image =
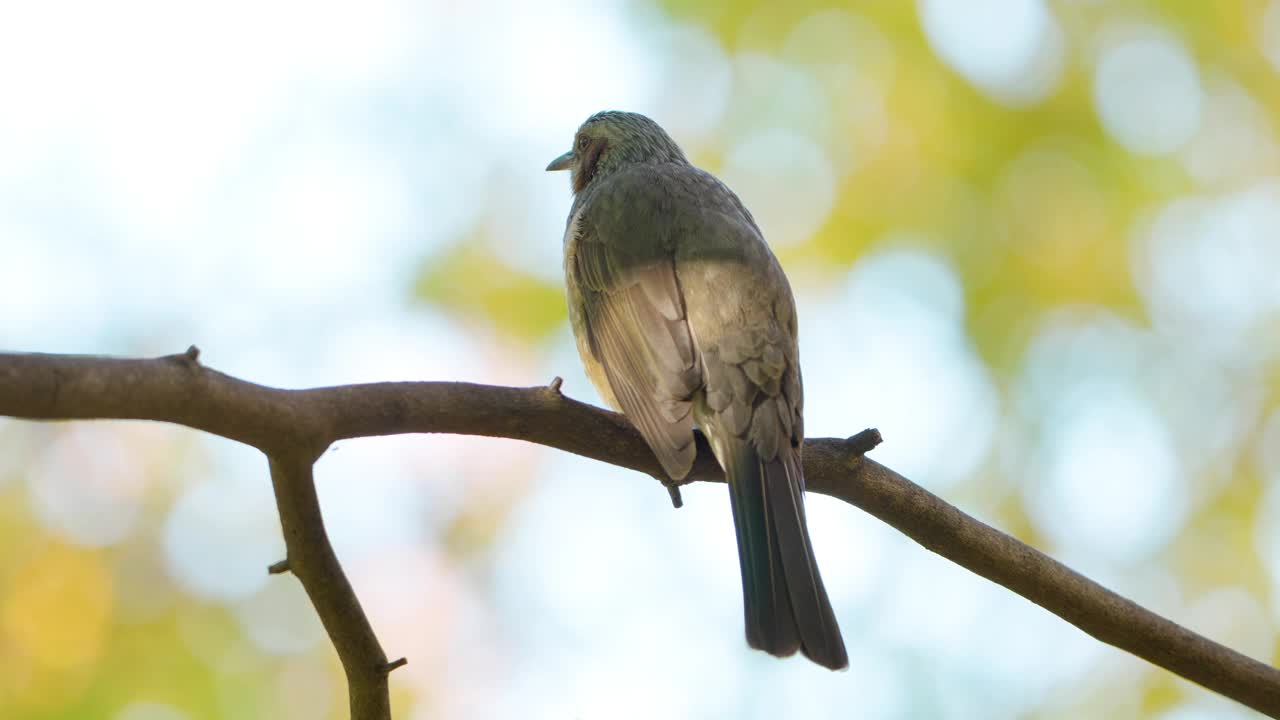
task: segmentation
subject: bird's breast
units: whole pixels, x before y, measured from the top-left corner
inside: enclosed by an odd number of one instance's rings
[[[586,300],[583,290],[578,281],[576,272],[577,228],[581,213],[575,213],[568,225],[564,240],[564,267],[566,290],[566,296],[569,318],[579,354],[587,376],[605,403],[611,408],[618,412],[622,411],[610,384],[602,363],[596,356],[591,346],[587,325]]]

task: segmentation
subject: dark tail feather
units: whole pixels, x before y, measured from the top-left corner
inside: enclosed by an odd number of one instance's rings
[[[770,463],[762,463],[754,449],[744,442],[732,451],[727,470],[741,565],[747,640],[751,646],[778,656],[789,656],[799,649],[811,660],[830,669],[844,669],[848,663],[845,647],[809,542],[803,507],[803,481],[797,458],[786,448]]]

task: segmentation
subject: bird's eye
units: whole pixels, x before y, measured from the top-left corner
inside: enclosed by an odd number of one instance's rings
[[[585,135],[581,135],[578,139],[577,145],[579,149],[586,149],[589,143],[589,138]]]

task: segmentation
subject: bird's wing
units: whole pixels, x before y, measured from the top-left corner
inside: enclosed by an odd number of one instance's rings
[[[688,183],[696,187],[692,194],[698,198],[690,241],[681,241],[676,256],[677,277],[687,309],[687,319],[701,365],[707,410],[724,419],[720,425],[734,435],[750,442],[765,463],[774,459],[780,451],[798,449],[803,439],[803,398],[798,353],[796,312],[789,282],[752,219],[735,195],[711,175],[690,167]]]
[[[701,384],[700,368],[687,321],[687,309],[677,280],[670,224],[670,195],[661,183],[645,173],[619,173],[585,200],[570,230],[568,270],[581,298],[589,351],[601,365],[618,406],[637,427],[671,478],[682,479],[689,471],[696,453],[692,432],[692,397]]]

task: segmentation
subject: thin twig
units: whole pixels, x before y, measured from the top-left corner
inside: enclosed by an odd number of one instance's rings
[[[394,661],[389,662],[379,666],[378,671],[383,674],[388,674],[393,671],[408,664],[407,658],[401,657]]]

